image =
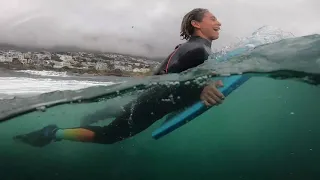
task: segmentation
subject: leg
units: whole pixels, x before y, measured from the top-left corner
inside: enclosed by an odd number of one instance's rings
[[[121,97],[120,101],[117,99],[112,99],[107,101],[107,105],[101,110],[99,110],[88,115],[84,117],[80,120],[80,126],[87,126],[96,122],[110,118],[115,118],[119,116],[125,111],[124,106],[138,97],[134,96],[128,96],[126,97]]]
[[[66,140],[88,142],[104,144],[111,144],[133,136],[136,134],[141,132],[163,117],[167,114],[181,109],[190,105],[199,99],[199,95],[202,89],[196,85],[194,86],[190,86],[185,84],[181,84],[176,87],[159,86],[147,90],[135,100],[125,106],[125,111],[112,122],[108,125],[103,127],[95,126],[88,126],[76,128],[58,129],[58,127],[53,125],[48,126],[40,130],[24,135],[19,135],[15,137],[15,139],[34,146],[44,146],[55,140]]]
[[[183,105],[182,100],[178,100],[179,103],[173,103],[170,101],[163,100],[163,96],[165,98],[171,94],[172,90],[168,91],[163,91],[166,89],[160,88],[155,88],[149,90],[141,95],[137,100],[133,101],[125,106],[125,111],[112,122],[108,125],[103,127],[97,126],[87,126],[76,128],[59,129],[56,134],[56,139],[61,139],[75,141],[81,141],[106,144],[111,144],[133,136],[141,132],[150,126],[156,121],[160,119],[164,116],[169,113],[177,110]]]

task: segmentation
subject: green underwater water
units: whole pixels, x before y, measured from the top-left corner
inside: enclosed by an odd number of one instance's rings
[[[0,180],[73,180],[92,179],[121,180],[160,180],[165,179],[204,180],[221,179],[225,180],[242,179],[258,180],[263,179],[296,179],[307,180],[320,178],[320,122],[320,87],[304,83],[286,80],[276,80],[255,76],[225,99],[224,104],[213,108],[177,130],[158,140],[152,139],[151,132],[160,126],[163,120],[156,122],[148,129],[134,137],[112,145],[105,145],[66,141],[55,142],[43,148],[36,148],[12,141],[12,137],[18,134],[31,132],[52,123],[57,124],[60,128],[79,126],[79,119],[88,114],[102,108],[106,102],[71,104],[56,106],[48,109],[44,112],[38,111],[18,117],[0,124]],[[101,125],[106,124],[110,121],[97,123]]]

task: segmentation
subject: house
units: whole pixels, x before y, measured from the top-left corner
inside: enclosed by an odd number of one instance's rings
[[[22,62],[17,58],[13,58],[12,60],[12,64],[17,65],[22,65]]]
[[[14,58],[5,56],[1,59],[5,60],[2,62],[12,62],[13,59]]]
[[[61,55],[60,58],[62,61],[66,61],[70,62],[74,60],[73,59],[72,56],[66,55]]]
[[[23,58],[21,59],[19,59],[22,64],[27,64],[28,62],[28,60]]]
[[[62,62],[60,62],[54,61],[53,69],[54,68],[62,68],[63,66]]]
[[[106,63],[98,62],[97,62],[95,66],[95,69],[98,70],[108,70],[109,69],[107,64]]]
[[[136,72],[145,73],[150,71],[150,69],[146,68],[135,68],[134,67],[133,72]]]
[[[0,62],[6,62],[6,57],[4,56],[0,56]]]

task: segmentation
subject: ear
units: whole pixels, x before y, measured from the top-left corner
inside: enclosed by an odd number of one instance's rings
[[[192,20],[191,23],[192,26],[199,29],[200,27],[200,26],[199,22],[198,22],[194,20]]]

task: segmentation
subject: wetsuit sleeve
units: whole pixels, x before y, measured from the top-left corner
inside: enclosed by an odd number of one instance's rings
[[[194,49],[186,53],[186,54],[179,58],[179,60],[175,63],[172,64],[168,69],[168,73],[179,73],[191,68],[193,68],[203,63],[208,58],[208,54],[205,50],[205,49],[201,47],[201,48]]]

